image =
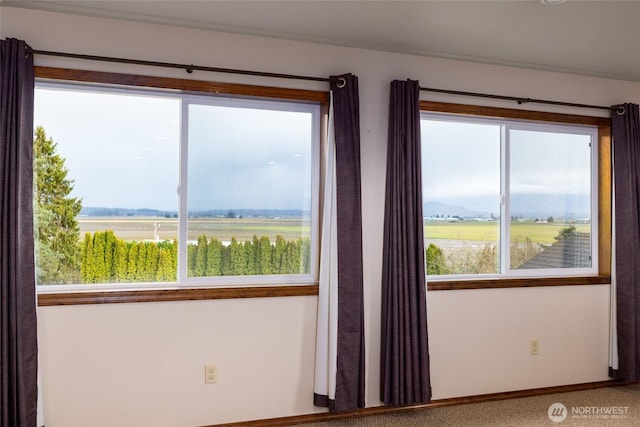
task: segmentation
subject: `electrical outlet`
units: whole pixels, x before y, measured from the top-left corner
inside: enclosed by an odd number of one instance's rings
[[[215,365],[205,365],[205,384],[212,384],[217,383],[217,376],[218,378],[217,370],[217,366]]]
[[[539,353],[539,340],[536,338],[530,340],[530,355],[538,355]]]

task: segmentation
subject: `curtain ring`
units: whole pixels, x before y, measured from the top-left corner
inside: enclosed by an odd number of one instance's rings
[[[618,106],[616,109],[616,113],[621,116],[625,115],[626,111],[625,107],[623,106]]]
[[[194,70],[194,65],[192,64],[190,65],[188,65],[185,69],[187,73],[192,74]]]
[[[345,78],[341,77],[340,77],[337,82],[336,84],[338,88],[343,88],[345,87],[347,83]]]

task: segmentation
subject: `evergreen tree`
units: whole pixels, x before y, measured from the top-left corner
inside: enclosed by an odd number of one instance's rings
[[[273,247],[270,242],[268,236],[261,236],[260,241],[259,249],[257,252],[257,262],[259,270],[259,274],[265,275],[269,275],[273,273],[272,260]]]
[[[253,235],[252,247],[253,257],[252,263],[253,267],[253,274],[257,275],[261,274],[260,259],[260,240],[257,235]]]
[[[232,275],[232,265],[230,255],[230,245],[226,246],[222,245],[221,256],[221,275],[224,276]]]
[[[101,232],[96,232],[93,236],[93,244],[91,260],[91,270],[92,272],[90,281],[87,283],[104,283],[107,269],[105,265],[106,239],[105,233]]]
[[[170,248],[172,273],[171,277],[171,281],[177,281],[178,261],[178,244],[177,240],[174,240],[171,245]]]
[[[427,275],[436,275],[447,274],[448,272],[446,265],[446,259],[443,250],[437,246],[432,243],[427,246],[425,254],[426,271]]]
[[[311,246],[310,239],[306,237],[300,237],[299,241],[301,261],[301,273],[305,274],[309,274],[311,271]]]
[[[287,241],[285,251],[283,255],[283,261],[282,274],[300,274],[300,247],[296,241]]]
[[[175,272],[172,271],[171,253],[169,248],[159,247],[158,264],[157,269],[156,276],[155,280],[159,282],[164,282],[171,281],[175,280]]]
[[[127,245],[129,249],[128,250],[128,256],[126,282],[135,282],[138,277],[137,274],[137,266],[138,260],[139,248],[138,243],[134,242]]]
[[[243,248],[241,243],[239,243],[235,237],[232,237],[231,243],[230,243],[229,247],[230,275],[244,275],[244,253]]]
[[[136,276],[134,281],[146,281],[147,255],[147,245],[143,242],[138,242],[137,245],[138,255],[137,253],[136,270]]]
[[[85,233],[82,249],[81,278],[82,283],[92,283],[93,279],[93,273],[92,269],[93,263],[92,259],[93,253],[93,236],[89,233]],[[41,258],[40,263],[43,262]]]
[[[125,241],[121,239],[117,239],[115,245],[113,260],[113,282],[127,282],[128,254],[128,247]]]
[[[80,279],[80,258],[81,254],[79,229],[76,217],[80,212],[82,207],[81,199],[69,196],[73,189],[73,180],[68,179],[68,170],[65,166],[65,159],[56,152],[57,145],[51,138],[47,138],[45,131],[42,127],[37,127],[35,132],[33,152],[34,164],[34,214],[37,230],[36,250],[39,267],[37,274],[38,282],[42,284],[67,283],[78,283]]]
[[[187,274],[190,278],[196,276],[195,272],[198,246],[193,244],[188,244],[187,249]]]
[[[209,276],[218,276],[222,275],[222,256],[223,246],[221,241],[214,237],[210,241],[208,244],[207,253],[207,260],[206,269]]]
[[[193,275],[198,277],[207,276],[207,239],[206,235],[203,235],[198,238],[197,248],[194,271]]]
[[[286,250],[286,241],[282,235],[276,235],[276,242],[275,246],[273,250],[272,265],[272,270],[273,274],[284,274],[284,267],[283,263],[284,259],[284,255]]]
[[[256,248],[252,242],[257,241],[257,236],[253,236],[253,241],[246,240],[243,245],[244,271],[244,275],[256,275]]]
[[[158,269],[156,280],[159,281],[177,281],[177,241],[173,241],[167,241],[159,242],[158,245],[159,250]]]
[[[146,264],[144,270],[144,281],[149,282],[156,281],[156,276],[158,268],[159,252],[158,244],[154,241],[146,243],[147,249]]]
[[[115,275],[115,253],[117,241],[118,240],[112,230],[108,230],[104,232],[105,245],[104,266],[103,283],[108,283],[112,282]]]

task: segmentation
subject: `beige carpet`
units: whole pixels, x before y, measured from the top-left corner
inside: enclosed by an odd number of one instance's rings
[[[301,426],[329,427],[352,426],[429,426],[465,427],[470,426],[479,427],[488,426],[574,426],[597,427],[640,426],[640,385],[596,389],[574,392],[463,405],[407,411],[386,415],[371,416],[326,422],[310,423]],[[558,403],[565,407],[554,405],[557,422],[552,421],[549,415],[549,407]]]

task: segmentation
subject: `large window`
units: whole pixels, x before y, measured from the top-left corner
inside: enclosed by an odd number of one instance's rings
[[[599,128],[594,125],[546,122],[430,112],[423,112],[421,120],[422,146],[424,232],[427,276],[429,280],[597,276],[599,272],[599,169],[598,162]]]
[[[181,92],[54,82],[36,83],[34,157],[37,276],[39,285],[67,285],[91,285],[95,288],[222,285],[281,284],[313,284],[316,273],[316,251],[320,121],[320,103],[188,94]]]

